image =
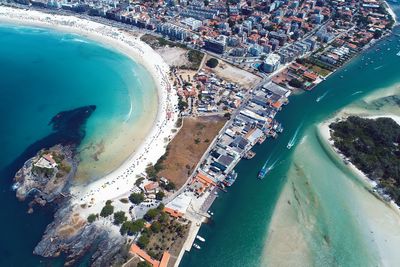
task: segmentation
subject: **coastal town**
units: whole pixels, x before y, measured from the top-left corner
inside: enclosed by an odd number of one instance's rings
[[[207,245],[206,240],[197,234],[201,225],[214,215],[210,208],[220,194],[226,193],[238,177],[234,167],[242,160],[250,160],[257,156],[252,148],[278,136],[285,128],[284,122],[276,121],[277,114],[289,104],[290,96],[294,94],[307,93],[372,43],[389,33],[396,22],[395,17],[385,2],[374,0],[352,1],[287,0],[283,1],[212,1],[169,0],[165,1],[99,1],[17,0],[13,2],[0,2],[6,6],[77,17],[121,29],[126,34],[121,37],[116,32],[111,35],[129,42],[129,31],[137,32],[141,41],[152,47],[170,67],[169,72],[162,66],[157,69],[168,90],[162,118],[157,121],[157,126],[172,125],[172,133],[160,130],[154,139],[162,137],[158,147],[165,147],[165,154],[155,162],[143,167],[139,174],[133,176],[134,170],[143,162],[145,153],[138,157],[118,175],[109,174],[112,179],[101,179],[86,192],[74,192],[88,223],[96,223],[109,227],[128,239],[129,256],[124,259],[123,266],[178,266],[185,252]],[[111,199],[101,199],[108,195],[103,192],[119,190],[117,180],[126,181],[125,187],[134,183],[128,190]],[[183,141],[186,151],[178,150],[174,140],[187,132],[193,132],[193,137]],[[274,162],[266,162],[255,179],[264,179],[273,167]],[[165,162],[175,161],[185,171],[178,175]],[[195,129],[188,127],[190,120],[197,120],[207,118],[206,122],[195,121]],[[191,152],[193,157],[179,158],[176,154]],[[209,129],[211,136],[206,138],[202,137]],[[286,146],[290,150],[294,144],[291,140]],[[210,121],[216,122],[211,132]],[[100,205],[99,213],[91,212]],[[151,149],[151,140],[145,150]]]

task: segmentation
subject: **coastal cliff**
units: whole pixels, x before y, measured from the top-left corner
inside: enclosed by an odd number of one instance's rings
[[[62,253],[66,255],[64,266],[72,266],[78,262],[88,251],[95,247],[95,250],[91,258],[91,266],[110,266],[111,262],[115,261],[125,241],[123,237],[115,234],[100,223],[89,223],[77,213],[74,212],[74,207],[70,207],[70,203],[66,203],[58,209],[54,216],[54,221],[48,225],[42,238],[38,245],[34,249],[33,253],[44,257],[58,257]]]

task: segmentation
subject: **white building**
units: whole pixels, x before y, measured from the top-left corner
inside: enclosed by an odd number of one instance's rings
[[[51,154],[43,154],[38,161],[34,164],[36,167],[43,168],[51,169],[56,167],[57,165],[57,164],[53,158]]]
[[[202,21],[195,19],[191,17],[187,17],[189,18],[186,18],[181,21],[182,23],[183,24],[189,26],[192,30],[196,30],[200,27],[202,26]]]
[[[280,56],[276,54],[269,54],[267,58],[264,61],[262,65],[262,70],[268,73],[275,72],[273,71],[277,70],[280,64]]]

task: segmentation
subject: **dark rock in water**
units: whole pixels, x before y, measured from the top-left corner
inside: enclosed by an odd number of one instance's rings
[[[63,253],[67,255],[65,266],[73,266],[92,246],[96,246],[96,250],[92,257],[92,266],[110,266],[113,258],[119,251],[125,242],[124,238],[118,234],[114,233],[104,226],[98,223],[94,223],[88,224],[85,219],[73,211],[73,208],[67,203],[56,212],[53,222],[47,226],[45,233],[41,240],[34,250],[34,254],[46,257],[56,257]]]
[[[85,136],[85,132],[84,127],[87,120],[96,109],[96,105],[90,105],[62,112],[60,112],[50,120],[49,124],[52,125],[54,132],[28,146],[21,155],[14,160],[14,162],[26,162],[30,158],[34,157],[38,152],[44,148],[48,148],[59,144],[77,147],[81,142]],[[6,173],[16,173],[20,167],[15,165],[13,162],[6,169]]]
[[[33,212],[32,205],[37,204],[42,205],[57,200],[58,208],[54,215],[54,221],[47,226],[42,239],[34,249],[34,254],[46,257],[56,257],[62,254],[66,255],[66,266],[75,265],[89,250],[95,249],[92,258],[92,266],[110,266],[110,263],[125,243],[125,239],[117,233],[113,232],[108,228],[99,223],[88,224],[85,216],[84,218],[74,211],[69,198],[69,184],[72,180],[77,166],[76,155],[76,148],[81,142],[85,135],[84,127],[87,120],[95,110],[97,106],[91,105],[59,113],[50,120],[54,132],[29,146],[14,162],[26,162],[18,172],[19,165],[12,164],[7,168],[10,173],[16,173],[15,177],[17,196],[20,200],[25,200],[27,196],[33,195],[34,199],[30,206],[29,212]],[[51,166],[51,159],[38,163],[44,154],[50,154],[58,159],[57,166]],[[60,169],[65,171],[57,176]],[[62,155],[62,161],[57,157]],[[54,156],[52,152],[56,152]]]
[[[49,123],[52,127],[55,132],[59,134],[59,138],[58,143],[65,144],[72,144],[79,145],[85,135],[85,131],[83,127],[86,121],[96,109],[96,105],[90,105],[85,107],[77,108],[72,110],[66,111],[61,112],[54,116]]]

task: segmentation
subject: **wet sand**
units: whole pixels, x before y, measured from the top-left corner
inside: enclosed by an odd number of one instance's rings
[[[349,266],[396,266],[400,261],[400,254],[397,249],[400,245],[400,213],[398,207],[392,203],[385,202],[372,192],[372,188],[375,183],[371,181],[352,164],[345,165],[341,156],[333,149],[328,126],[333,120],[352,115],[358,115],[371,118],[384,117],[390,117],[400,123],[400,110],[390,102],[392,98],[400,94],[397,84],[389,88],[381,90],[358,101],[337,113],[335,117],[307,130],[306,138],[296,149],[286,183],[278,201],[270,224],[263,256],[262,266],[332,266],[330,265]],[[301,156],[307,154],[307,159]]]

